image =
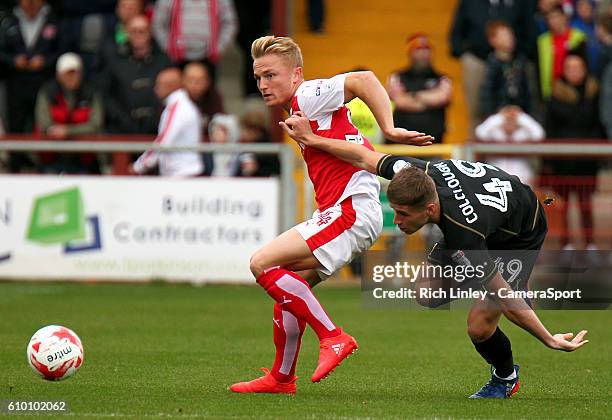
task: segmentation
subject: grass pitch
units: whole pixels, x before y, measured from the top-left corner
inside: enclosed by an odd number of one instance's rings
[[[232,394],[226,389],[232,382],[259,377],[259,367],[271,365],[273,358],[271,301],[260,288],[243,286],[129,285],[49,283],[0,283],[0,400],[67,400],[71,417],[153,417],[366,418],[612,418],[612,311],[551,311],[539,313],[550,330],[560,332],[589,329],[590,344],[572,354],[550,351],[524,331],[504,321],[503,328],[512,341],[516,362],[521,365],[521,390],[509,401],[471,401],[466,398],[488,380],[488,368],[474,350],[465,333],[465,311],[364,310],[358,288],[317,288],[316,293],[334,320],[357,338],[361,349],[324,382],[312,385],[309,379],[318,359],[317,337],[307,329],[298,366],[298,393],[294,396]],[[26,343],[37,329],[48,324],[61,324],[77,331],[85,347],[85,363],[75,377],[63,382],[53,383],[38,379],[26,362]]]

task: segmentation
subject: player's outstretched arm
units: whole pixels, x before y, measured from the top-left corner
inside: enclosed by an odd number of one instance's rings
[[[587,333],[586,329],[581,331],[574,337],[574,333],[565,333],[552,335],[541,322],[537,315],[527,304],[522,298],[499,297],[501,289],[510,290],[510,286],[503,278],[499,272],[485,285],[486,290],[490,292],[492,297],[499,305],[503,313],[509,320],[533,335],[550,348],[570,352],[581,347],[589,341],[583,339]]]
[[[317,148],[333,155],[357,167],[372,173],[376,174],[377,164],[384,154],[372,151],[362,145],[358,145],[347,141],[343,141],[326,138],[316,135],[312,131],[309,121],[302,112],[297,112],[284,121],[278,123],[290,137],[297,142],[312,147]]]
[[[389,97],[384,87],[371,70],[362,72],[355,72],[346,74],[344,85],[345,92],[344,94],[346,103],[356,97],[358,97],[365,102],[373,114],[385,138],[398,143],[420,146],[432,145],[433,137],[419,132],[398,128],[394,126],[392,111]]]

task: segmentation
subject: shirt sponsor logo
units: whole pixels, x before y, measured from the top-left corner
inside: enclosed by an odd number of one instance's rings
[[[356,135],[347,134],[345,137],[346,141],[357,144],[362,145],[364,144],[364,141],[362,136],[358,134]]]

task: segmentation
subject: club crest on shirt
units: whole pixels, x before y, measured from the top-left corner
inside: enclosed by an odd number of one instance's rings
[[[332,217],[330,214],[330,212],[324,212],[318,216],[317,226],[321,226],[326,224],[330,222],[332,218]]]

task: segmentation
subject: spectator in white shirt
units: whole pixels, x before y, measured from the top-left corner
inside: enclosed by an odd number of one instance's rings
[[[189,98],[188,94],[182,87],[182,72],[177,68],[169,68],[160,72],[156,78],[155,93],[165,105],[158,128],[158,135],[155,141],[155,145],[167,146],[184,146],[197,145],[201,140],[201,117],[197,108]],[[158,152],[150,150],[142,154],[134,164],[132,168],[135,173],[141,174],[146,173],[158,164],[160,176],[186,177],[200,175],[203,171],[203,163],[199,153],[190,151],[182,152]]]
[[[520,107],[513,105],[501,107],[497,113],[490,116],[482,123],[476,127],[476,137],[481,140],[497,142],[518,143],[533,141],[541,141],[544,137],[545,133],[542,127],[533,117],[522,111]],[[532,159],[517,157],[497,157],[488,160],[489,163],[509,173],[517,175],[524,184],[533,185],[535,174],[534,168],[537,164]]]

